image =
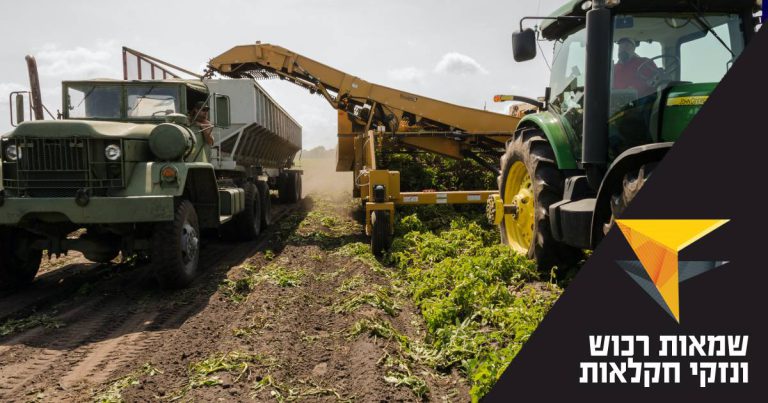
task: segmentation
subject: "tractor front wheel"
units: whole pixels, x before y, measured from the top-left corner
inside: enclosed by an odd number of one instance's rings
[[[611,214],[610,221],[603,225],[603,233],[607,234],[609,230],[613,227],[615,220],[621,217],[625,210],[640,191],[650,177],[651,173],[655,169],[657,162],[643,164],[639,169],[628,172],[624,175],[621,188],[614,193],[611,197],[610,204]]]
[[[577,262],[581,257],[581,251],[555,240],[550,229],[549,209],[550,205],[562,199],[564,182],[563,175],[557,166],[552,148],[543,133],[537,129],[529,128],[521,131],[513,141],[509,143],[506,152],[501,160],[501,174],[498,178],[499,189],[504,205],[504,211],[500,229],[502,242],[517,252],[535,260],[540,271],[546,271],[555,266],[568,266]]]

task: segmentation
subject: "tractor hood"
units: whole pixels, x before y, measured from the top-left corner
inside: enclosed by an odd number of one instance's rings
[[[22,123],[16,128],[4,136],[8,138],[19,137],[48,137],[53,138],[72,137],[117,139],[115,138],[132,139],[147,139],[152,131],[157,125],[148,123],[140,123],[82,120],[50,120],[48,121],[30,121]]]
[[[717,83],[699,83],[695,84],[681,84],[673,86],[664,91],[665,95],[662,99],[659,106],[661,122],[660,123],[660,133],[659,140],[663,142],[672,141],[676,141],[702,107],[710,95],[717,85]]]

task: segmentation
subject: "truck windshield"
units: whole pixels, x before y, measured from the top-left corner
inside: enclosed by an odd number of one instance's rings
[[[179,112],[179,91],[177,87],[157,86],[149,85],[145,86],[127,86],[127,118],[144,118],[161,117],[171,113]]]
[[[66,100],[69,118],[121,118],[121,90],[120,86],[110,85],[94,85],[84,84],[82,85],[72,85],[67,88]]]
[[[655,14],[631,15],[617,15],[614,20],[613,49],[610,108],[611,152],[613,157],[630,147],[660,141],[658,114],[654,105],[664,89],[689,84],[718,84],[744,47],[744,35],[741,29],[741,18],[735,14],[677,14],[673,15]]]

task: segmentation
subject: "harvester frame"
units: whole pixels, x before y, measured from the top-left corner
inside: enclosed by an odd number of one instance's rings
[[[437,204],[484,204],[496,192],[492,190],[469,190],[400,192],[400,172],[385,169],[376,160],[376,151],[399,149],[421,150],[455,159],[469,158],[497,174],[496,161],[502,154],[506,141],[510,139],[520,119],[512,116],[460,106],[371,83],[328,66],[279,46],[258,43],[235,47],[210,60],[208,75],[218,73],[229,77],[280,78],[323,96],[338,113],[337,171],[352,171],[354,179],[353,196],[359,196],[364,204],[366,234],[370,236],[374,253],[381,254],[388,246],[394,230],[394,211],[397,206]]]

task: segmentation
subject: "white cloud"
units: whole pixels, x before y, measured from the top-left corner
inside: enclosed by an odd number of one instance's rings
[[[411,66],[398,69],[388,70],[387,75],[391,80],[398,81],[418,81],[424,78],[426,74],[423,70]]]
[[[445,53],[434,69],[434,72],[458,75],[464,75],[489,74],[489,72],[475,60],[469,56],[455,52]]]
[[[119,64],[120,56],[120,48],[114,41],[99,42],[93,47],[78,46],[71,48],[62,48],[55,44],[48,44],[35,54],[39,71],[42,76],[57,77],[65,77],[69,79],[105,77],[117,77],[121,75]]]
[[[0,82],[0,104],[8,105],[9,99],[8,97],[11,92],[16,91],[22,91],[27,89],[21,84],[11,82],[5,83]]]

